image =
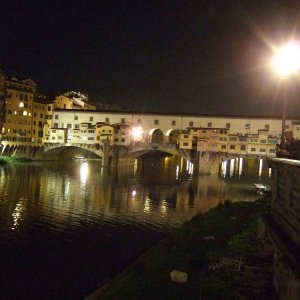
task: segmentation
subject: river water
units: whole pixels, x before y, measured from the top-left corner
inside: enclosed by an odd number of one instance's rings
[[[253,201],[260,196],[255,189],[253,183],[270,184],[270,173],[266,161],[254,159],[243,160],[237,159],[222,164],[219,174],[207,176],[192,176],[192,166],[177,158],[168,158],[148,157],[131,167],[121,167],[117,169],[103,169],[99,160],[74,160],[70,161],[22,163],[13,165],[0,166],[0,299],[82,299],[96,289],[102,281],[114,276],[155,243],[198,213],[206,212],[225,200],[238,201]]]

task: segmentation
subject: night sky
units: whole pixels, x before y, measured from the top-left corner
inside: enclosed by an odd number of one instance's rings
[[[25,1],[1,0],[0,5],[0,67],[10,76],[21,78],[30,77],[39,84],[39,92],[50,92],[57,94],[72,90],[87,92],[91,100],[107,103],[116,103],[138,112],[165,112],[211,114],[276,116],[281,114],[282,97],[278,91],[278,77],[269,66],[273,47],[289,39],[293,34],[300,39],[300,30],[296,25],[300,10],[300,1],[277,0],[195,1],[144,0],[96,1],[83,0],[61,1]],[[288,81],[288,115],[300,116],[300,79],[296,77]]]

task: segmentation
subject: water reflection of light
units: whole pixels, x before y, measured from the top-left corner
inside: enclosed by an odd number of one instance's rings
[[[180,171],[184,170],[183,169],[183,157],[181,157],[180,167]]]
[[[261,177],[262,173],[263,159],[259,159],[259,177]]]
[[[179,166],[177,164],[176,169],[176,179],[178,179],[179,171]]]
[[[243,158],[239,158],[239,160],[238,173],[239,177],[240,177],[242,173],[243,165]]]
[[[80,175],[81,181],[82,183],[86,183],[86,182],[88,175],[88,164],[89,163],[85,162],[81,165],[80,170]]]
[[[189,174],[193,174],[193,163],[191,162],[189,162],[188,167],[188,172]]]
[[[135,175],[137,171],[138,161],[136,158],[134,161],[134,173]]]
[[[239,167],[238,169],[239,163],[239,158],[236,157],[235,160],[235,165],[234,170],[235,174],[239,171]]]
[[[271,167],[270,169],[269,167],[268,171],[268,173],[269,171],[268,176],[271,177],[272,171]]]
[[[150,200],[151,202],[150,198],[146,198],[144,208],[144,212],[148,213],[149,212],[150,212],[151,203]]]
[[[22,200],[22,198],[20,198],[20,202],[16,204],[16,206],[13,213],[12,212],[13,222],[13,227],[10,229],[14,230],[18,228],[22,219],[22,214],[24,211],[24,206]]]
[[[70,182],[68,181],[63,185],[63,190],[64,200],[65,202],[68,198],[70,189]]]
[[[227,167],[227,161],[226,160],[222,162],[221,165],[221,177],[225,178],[226,177]]]
[[[187,173],[189,170],[189,161],[187,159],[186,168]]]
[[[234,169],[235,159],[231,159],[230,162],[230,177],[232,177],[234,173]]]
[[[165,214],[167,210],[167,204],[166,200],[162,200],[162,202],[160,208],[162,214]]]

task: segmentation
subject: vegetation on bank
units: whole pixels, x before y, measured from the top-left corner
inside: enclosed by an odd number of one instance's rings
[[[1,156],[0,159],[0,165],[16,163],[23,162],[27,162],[31,161],[30,159],[23,157],[13,157],[5,156]]]
[[[104,285],[87,299],[99,299],[103,300],[114,299],[202,299],[264,299],[274,296],[271,281],[271,270],[262,267],[263,261],[256,255],[261,246],[257,238],[257,221],[262,212],[266,209],[267,198],[253,202],[225,203],[205,214],[196,216],[189,222],[183,225],[180,229],[151,249],[112,281]],[[184,283],[173,282],[170,277],[171,270],[179,270],[188,274],[188,280]],[[269,263],[265,266],[272,266],[269,258]]]

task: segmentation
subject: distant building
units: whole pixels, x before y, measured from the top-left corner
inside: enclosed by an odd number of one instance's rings
[[[88,96],[82,93],[78,92],[71,91],[55,97],[55,108],[64,109],[72,109],[72,110],[76,109],[85,110],[96,110],[96,106],[92,104],[88,103]]]

